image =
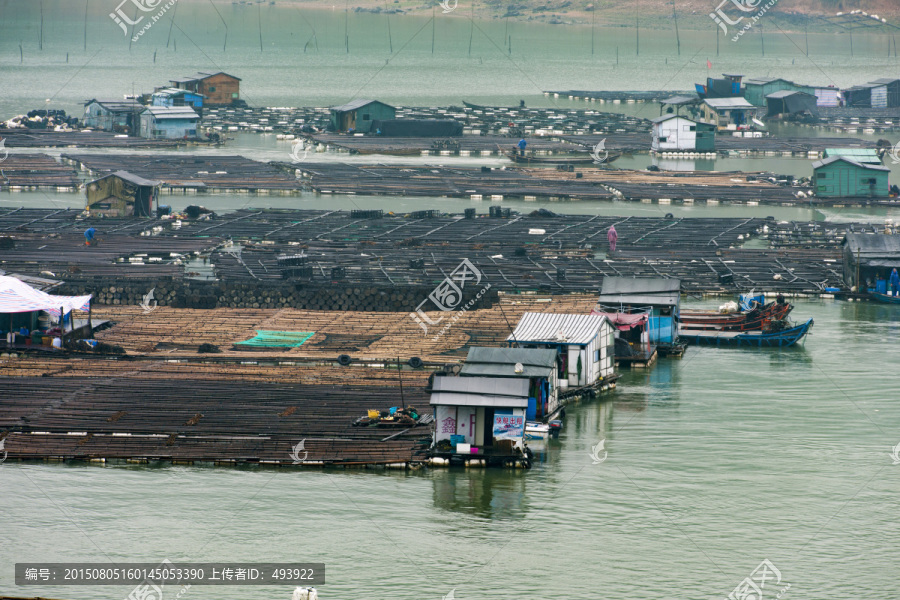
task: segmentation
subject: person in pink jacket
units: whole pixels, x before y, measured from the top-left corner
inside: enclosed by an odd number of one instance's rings
[[[610,252],[615,252],[616,248],[616,244],[618,237],[617,233],[614,226],[610,226],[608,233],[608,237]]]

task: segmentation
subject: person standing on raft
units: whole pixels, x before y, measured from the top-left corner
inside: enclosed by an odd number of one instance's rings
[[[617,233],[614,226],[610,226],[608,233],[608,239],[610,252],[616,252],[616,245],[618,237]]]

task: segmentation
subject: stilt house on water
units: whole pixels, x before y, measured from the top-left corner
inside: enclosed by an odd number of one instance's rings
[[[124,100],[103,100],[93,99],[86,102],[82,123],[87,127],[134,135],[138,133],[140,125],[140,113],[146,108],[134,99]]]
[[[396,108],[379,101],[363,99],[357,99],[346,104],[331,108],[331,126],[335,131],[346,132],[368,133],[372,129],[373,121],[381,121],[394,120],[396,116]]]
[[[684,151],[715,152],[715,126],[707,123],[699,123],[690,119],[672,114],[668,114],[651,119],[652,127],[651,150],[655,152]]]
[[[896,268],[900,271],[900,235],[864,234],[848,234],[841,243],[843,260],[843,280],[848,287],[857,286],[858,291],[865,292],[870,288],[882,294],[887,293],[886,283],[890,276],[892,269]]]
[[[437,455],[463,455],[467,460],[491,457],[513,459],[523,450],[526,412],[529,404],[529,380],[525,378],[487,377],[463,377],[447,375],[434,377],[430,402],[434,409],[435,427],[433,452]]]
[[[187,77],[170,80],[174,88],[185,90],[204,96],[206,106],[227,106],[240,102],[240,83],[241,79],[222,72],[213,73],[199,72],[197,74]]]
[[[680,279],[604,277],[598,302],[591,314],[606,316],[617,329],[615,352],[617,362],[645,367],[655,361],[658,346],[670,348],[676,344],[678,332],[678,316],[680,304]]]
[[[615,374],[614,346],[614,328],[608,319],[601,315],[581,315],[526,312],[521,318],[512,334],[507,338],[507,342],[520,348],[551,348],[559,355],[559,383],[561,391],[567,388],[603,386],[603,381]]]
[[[839,155],[817,161],[812,163],[813,173],[812,184],[818,198],[889,197],[889,182],[890,168],[886,166],[862,163],[847,157]]]
[[[744,98],[738,97],[731,98],[709,98],[704,100],[701,106],[703,122],[713,124],[720,130],[733,130],[740,126],[746,125],[756,114],[758,109]]]
[[[162,181],[148,180],[125,171],[116,171],[86,184],[87,208],[91,216],[124,217],[129,216],[148,217],[152,215],[154,201],[158,200],[159,187]]]
[[[495,377],[521,379],[528,382],[528,395],[529,401],[528,420],[548,418],[557,412],[561,406],[559,402],[559,383],[560,361],[558,352],[554,349],[495,348],[484,347],[471,347],[460,373],[460,377]]]

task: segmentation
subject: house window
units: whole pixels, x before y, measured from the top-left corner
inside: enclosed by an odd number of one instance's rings
[[[696,131],[696,127],[697,126],[693,125],[689,127],[689,131],[694,132]]]
[[[594,353],[594,361],[595,363],[600,361],[600,350],[595,350]]]
[[[860,182],[864,185],[876,185],[876,179],[874,178],[865,178]]]
[[[231,95],[231,96],[233,99],[237,99],[238,98],[238,94],[237,92],[233,92]]]
[[[210,86],[208,89],[209,92],[214,92],[216,91],[216,87],[214,86]]]
[[[826,179],[829,177],[829,173],[827,172],[820,172],[822,173],[818,173],[814,176],[818,179]]]
[[[366,121],[370,120],[370,114],[366,113],[364,114],[363,115],[363,120]]]
[[[667,142],[667,137],[664,136],[659,138],[659,142],[662,143]]]

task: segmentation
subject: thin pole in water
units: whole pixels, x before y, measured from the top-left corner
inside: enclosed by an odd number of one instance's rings
[[[805,40],[806,54],[807,58],[809,56],[808,35],[808,26],[809,22],[808,18],[806,22],[805,33]]]
[[[470,20],[470,36],[468,50],[468,55],[471,59],[471,53],[473,37],[474,27],[474,2],[473,2],[471,11]]]
[[[22,43],[20,42],[19,46],[20,54],[20,63],[21,65],[24,61],[24,59]]]
[[[227,41],[228,29],[227,24],[221,14],[215,6],[211,0],[209,0],[211,5],[219,17],[223,24],[225,28],[225,38],[223,44],[223,53],[226,49],[227,45]]]
[[[176,2],[170,22],[170,28],[168,34],[166,48],[169,48],[169,43],[171,39],[172,29],[174,24],[174,20],[177,12],[178,5]],[[177,43],[175,49],[177,52]]]
[[[393,54],[392,41],[392,37],[390,21],[390,16],[387,12],[388,7],[387,4],[387,0],[385,0],[386,17],[387,21],[387,25],[389,40],[389,50],[390,54]]]
[[[639,56],[639,18],[637,14],[635,15],[636,29],[636,56]]]
[[[86,52],[86,42],[87,26],[88,12],[88,8],[89,0],[86,0],[85,7],[84,30],[84,49]]]
[[[43,0],[41,0],[40,5],[40,22],[39,45],[39,49],[42,50],[43,44]]]
[[[436,26],[435,17],[435,8],[433,5],[432,10],[432,40],[431,51],[432,55],[434,54],[435,42],[435,30]]]
[[[852,30],[853,29],[849,30],[850,41],[850,45],[851,57],[853,57],[853,43],[852,34]]]
[[[593,56],[595,52],[595,11],[596,7],[592,5],[591,12],[592,12],[591,35],[591,55]]]
[[[716,37],[716,55],[718,58],[719,54],[719,28],[717,24],[713,24],[715,25]]]
[[[678,28],[676,7],[675,6],[675,0],[671,3],[673,4],[673,16],[676,36],[677,52],[678,56],[680,56],[680,37]]]
[[[764,32],[762,24],[760,24],[761,53],[763,57],[765,56],[764,39]]]
[[[263,52],[263,46],[261,28],[261,4],[258,4],[258,33],[259,37],[260,51]]]

